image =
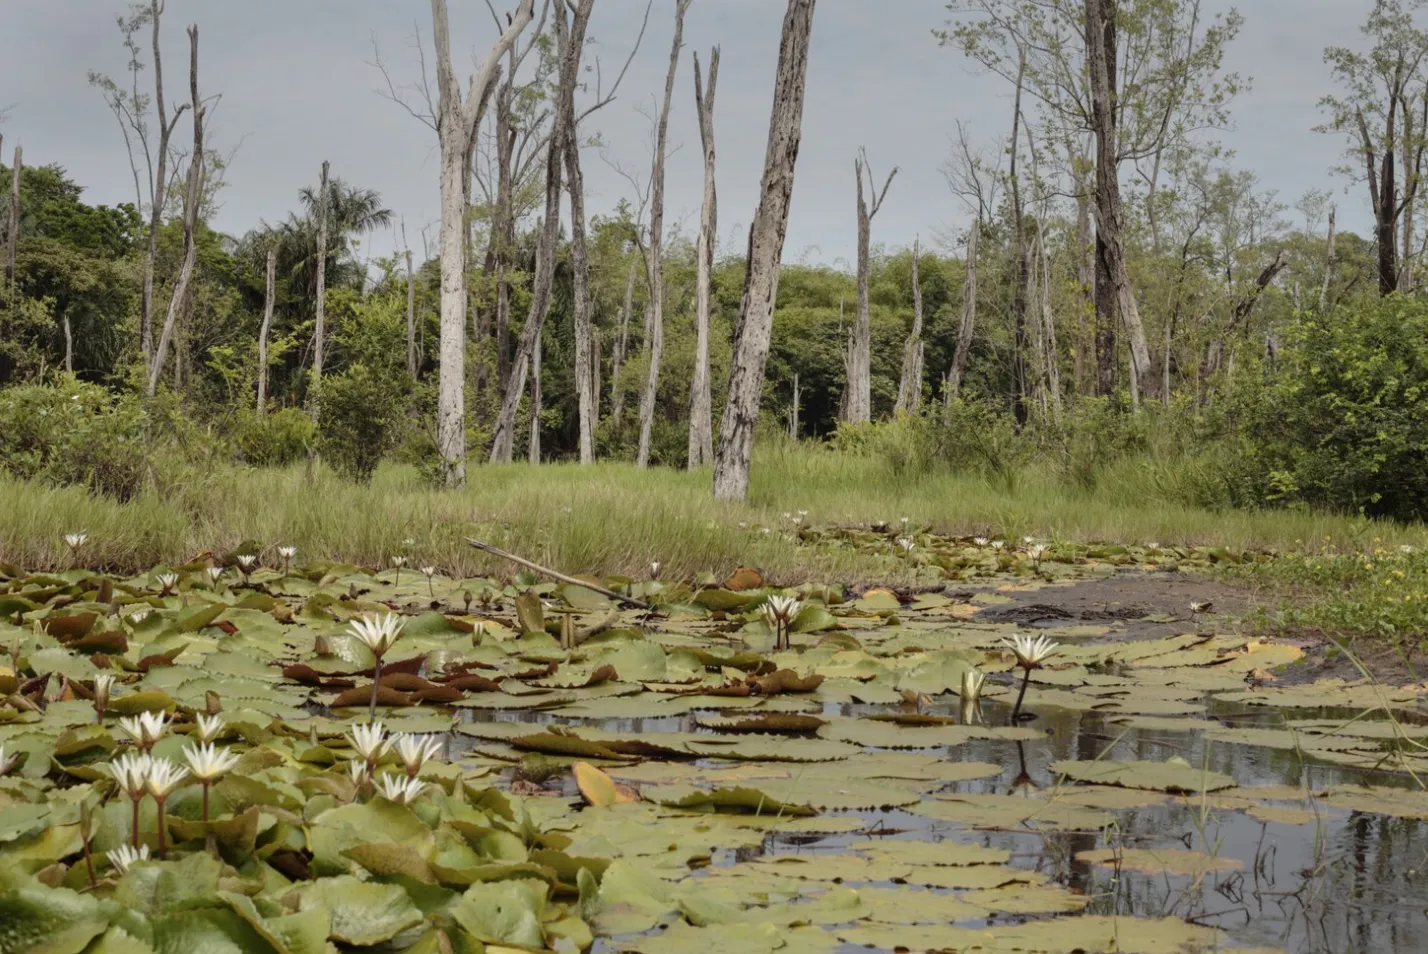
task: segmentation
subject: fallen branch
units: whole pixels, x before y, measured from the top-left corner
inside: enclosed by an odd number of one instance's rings
[[[468,537],[465,541],[474,548],[512,562],[565,583],[581,586],[621,602],[646,610],[653,609],[648,603],[616,592],[594,583],[579,579],[542,566],[533,562],[489,544],[477,541]]]

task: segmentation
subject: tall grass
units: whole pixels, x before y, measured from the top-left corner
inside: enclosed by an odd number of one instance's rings
[[[989,478],[947,473],[898,474],[886,462],[805,445],[769,444],[758,451],[749,503],[726,506],[711,500],[709,472],[639,471],[627,464],[472,467],[467,488],[451,492],[427,487],[410,468],[385,465],[370,486],[350,485],[323,471],[309,484],[301,467],[274,471],[233,467],[197,472],[122,504],[81,491],[0,477],[0,561],[32,569],[62,568],[71,561],[61,535],[83,529],[90,537],[80,560],[124,573],[228,550],[250,540],[266,547],[294,544],[305,558],[382,566],[397,552],[457,576],[508,572],[511,568],[466,546],[468,535],[568,572],[643,576],[654,559],[679,576],[752,564],[780,580],[897,581],[906,571],[902,562],[848,548],[808,548],[787,539],[785,513],[807,509],[809,523],[897,522],[902,516],[942,531],[1019,537],[1312,550],[1361,548],[1376,537],[1384,544],[1425,544],[1425,529],[1301,512],[1213,512],[1170,502],[1153,471],[1126,461],[1110,469],[1090,489],[1030,466]]]

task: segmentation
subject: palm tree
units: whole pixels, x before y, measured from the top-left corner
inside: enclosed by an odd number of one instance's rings
[[[393,213],[382,205],[380,194],[376,190],[355,188],[339,178],[329,180],[328,213],[329,238],[326,269],[328,286],[360,285],[365,276],[365,270],[356,257],[354,237],[391,225]],[[294,284],[315,294],[319,198],[315,187],[305,187],[298,193],[303,209],[301,214],[293,213],[279,228],[283,234],[284,256]]]

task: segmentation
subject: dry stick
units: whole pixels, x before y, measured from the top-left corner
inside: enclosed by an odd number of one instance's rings
[[[466,542],[474,548],[512,562],[565,583],[582,586],[608,597],[636,607],[648,610],[653,608],[648,603],[616,592],[594,583],[576,578],[542,566],[494,546],[467,537]]]

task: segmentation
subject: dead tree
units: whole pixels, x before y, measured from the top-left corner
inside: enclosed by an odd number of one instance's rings
[[[543,346],[543,334],[537,335],[531,359],[530,406],[530,427],[528,441],[528,463],[535,465],[541,464],[541,414],[542,408],[541,371]]]
[[[857,314],[850,357],[846,419],[849,423],[865,423],[871,420],[871,327],[869,293],[870,266],[870,223],[880,208],[890,185],[898,170],[895,166],[879,193],[864,149],[855,160],[857,228]],[[870,207],[865,197],[863,181],[866,171],[869,193],[873,200]]]
[[[573,22],[567,20],[565,8],[558,3],[554,10],[558,58],[560,63],[556,105],[547,147],[546,167],[545,214],[540,230],[530,307],[505,389],[494,432],[490,457],[491,463],[509,463],[513,459],[516,419],[535,351],[550,305],[559,228],[562,166],[566,153],[565,137],[575,132],[566,125],[574,110],[565,101],[574,95],[589,10],[583,5],[577,8]]]
[[[445,482],[449,487],[464,483],[466,454],[465,412],[466,284],[465,198],[470,170],[468,149],[478,127],[482,109],[499,71],[499,61],[533,18],[533,0],[521,0],[517,13],[473,73],[464,95],[452,66],[446,0],[432,0],[438,84],[437,128],[441,160],[440,325],[437,443],[443,462]]]
[[[947,376],[947,386],[944,392],[944,403],[950,404],[951,400],[959,395],[973,338],[977,307],[977,277],[978,257],[977,250],[980,221],[974,223],[968,231],[962,309],[953,360]]]
[[[1096,292],[1099,328],[1113,328],[1116,312],[1127,337],[1131,354],[1132,395],[1154,400],[1158,387],[1152,368],[1147,342],[1125,256],[1122,204],[1117,169],[1117,117],[1115,66],[1117,53],[1115,4],[1110,0],[1086,0],[1087,65],[1091,80],[1092,116],[1097,148],[1096,171],[1097,288]],[[1115,358],[1103,351],[1100,355],[1102,387],[1106,391],[1106,362]]]
[[[154,103],[158,125],[159,137],[152,164],[153,178],[141,300],[141,351],[146,361],[152,360],[155,270],[158,248],[158,236],[161,225],[168,180],[167,164],[170,138],[181,116],[189,104],[180,105],[171,118],[167,116],[164,89],[160,37],[160,25],[165,6],[164,0],[150,0],[150,16],[152,31],[152,51],[155,87]]]
[[[704,188],[700,226],[696,247],[696,343],[694,371],[691,384],[690,419],[687,465],[690,470],[713,463],[712,420],[712,401],[709,360],[711,280],[717,231],[717,199],[715,177],[715,145],[713,117],[720,51],[716,45],[711,51],[707,89],[703,88],[697,52],[693,57],[694,91],[704,163]]]
[[[1251,314],[1265,291],[1289,264],[1285,251],[1279,250],[1272,261],[1263,268],[1249,289],[1245,291],[1235,303],[1230,320],[1221,334],[1211,340],[1200,370],[1200,380],[1203,388],[1219,370],[1225,359],[1229,340],[1244,329]]]
[[[23,167],[22,148],[18,143],[15,147],[11,173],[11,186],[8,229],[7,236],[5,273],[6,281],[13,297],[16,276],[18,241],[21,226],[20,213],[21,182]]]
[[[592,365],[598,365],[598,351],[594,349],[589,286],[589,259],[585,217],[583,177],[580,164],[580,146],[573,94],[561,98],[560,106],[565,112],[564,160],[571,218],[571,253],[573,276],[575,351],[575,377],[577,400],[580,462],[586,465],[595,461],[595,427],[598,420],[597,391]],[[579,0],[578,6],[573,6],[575,23],[570,32],[583,38],[595,0]]]
[[[1327,310],[1331,284],[1335,262],[1337,233],[1336,228],[1336,209],[1331,208],[1328,217],[1328,232],[1325,258],[1324,275],[1318,299],[1318,309],[1322,313]]]
[[[611,419],[618,424],[622,416],[624,395],[620,373],[628,353],[630,319],[632,314],[634,292],[638,263],[633,256],[630,261],[620,322],[617,334],[612,344],[611,375]]]
[[[408,373],[414,383],[418,377],[418,360],[416,342],[415,301],[415,282],[412,252],[410,248],[405,248],[405,259],[407,278],[406,329],[407,359]]]
[[[676,0],[674,33],[661,111],[658,120],[651,178],[651,204],[649,240],[645,256],[651,304],[651,328],[646,343],[648,370],[640,405],[640,432],[636,463],[640,469],[648,466],[664,339],[663,302],[663,247],[664,189],[668,120],[682,40],[683,21],[691,0]]]
[[[920,242],[915,238],[911,262],[911,280],[913,304],[913,327],[905,343],[899,391],[895,409],[896,413],[915,412],[920,408],[922,399],[923,358],[924,344],[922,340],[923,326],[923,310],[919,276]]]
[[[258,350],[257,412],[261,417],[266,411],[269,371],[268,352],[268,344],[274,310],[277,252],[276,241],[271,241],[266,256],[264,312],[259,335]]]
[[[745,285],[734,340],[727,400],[722,418],[713,479],[714,497],[719,500],[742,501],[747,497],[754,441],[771,338],[773,312],[799,145],[811,30],[815,0],[788,0],[783,26],[759,204],[750,227]]]
[[[1053,277],[1050,258],[1046,249],[1043,223],[1045,215],[1038,217],[1034,253],[1041,266],[1040,283],[1040,320],[1047,389],[1053,418],[1059,420],[1061,411],[1061,397],[1055,317],[1051,295]]]
[[[310,405],[313,422],[317,422],[320,414],[321,388],[324,366],[326,335],[325,311],[326,275],[326,261],[329,237],[329,162],[324,160],[321,167],[318,204],[315,318],[313,352],[312,391]]]
[[[149,367],[147,393],[150,398],[155,395],[179,314],[188,301],[197,259],[195,234],[200,207],[204,157],[204,122],[207,110],[200,100],[198,88],[198,27],[194,24],[187,29],[190,40],[190,110],[193,123],[193,147],[189,162],[183,211],[183,254],[181,267],[173,288],[164,324]]]

